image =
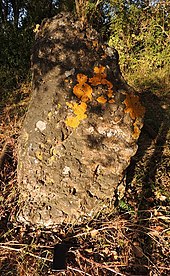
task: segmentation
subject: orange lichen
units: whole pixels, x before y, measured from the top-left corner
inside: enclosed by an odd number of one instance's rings
[[[112,103],[116,102],[115,101],[114,99],[111,99],[107,102]]]
[[[94,74],[95,74],[91,79],[90,77],[89,82],[94,86],[96,86],[102,83],[102,80],[106,78],[107,74],[106,76],[105,69],[105,67],[104,66],[100,66],[98,67],[94,67]]]
[[[102,59],[106,59],[107,55],[105,54],[104,53],[101,57]]]
[[[107,95],[110,99],[111,98],[113,93],[113,91],[112,90],[108,90]]]
[[[106,79],[102,79],[101,82],[103,85],[107,85],[109,90],[111,90],[113,88],[113,84],[109,81]]]
[[[113,85],[110,81],[106,79],[107,75],[105,72],[105,68],[104,66],[100,66],[98,67],[94,67],[94,74],[95,74],[91,79],[90,77],[89,81],[93,86],[97,86],[101,84],[102,85],[106,85],[108,88],[108,90],[106,94],[109,99],[110,97],[111,98],[113,94],[113,89],[112,91]],[[97,100],[99,103],[100,100],[100,96]],[[104,103],[104,102],[103,98],[101,101]],[[114,100],[111,100],[113,101],[110,101],[111,104]],[[111,99],[107,100],[109,101]],[[99,98],[99,101],[98,100]]]
[[[78,84],[73,88],[73,93],[79,98],[81,98],[84,94],[84,89],[82,89],[82,85]]]
[[[91,94],[89,98],[87,95],[83,95],[81,98],[82,103],[83,102],[87,102],[92,99],[92,98]]]
[[[137,118],[142,117],[143,117],[144,113],[145,113],[145,109],[141,104],[139,100],[139,96],[135,95],[131,93],[126,95],[126,100],[125,98],[124,102],[126,106],[125,110],[124,111],[125,113],[129,113],[131,118],[134,120]]]
[[[73,92],[79,99],[85,96],[87,99],[91,100],[92,96],[91,97],[92,93],[92,89],[88,84],[84,83],[85,84],[79,84],[75,85],[74,89],[73,87]]]
[[[145,112],[145,110],[144,106],[142,106],[139,100],[139,96],[135,95],[132,93],[126,95],[126,100],[125,98],[124,102],[126,106],[125,110],[125,113],[129,113],[131,118],[134,120],[135,120],[133,124],[134,129],[134,133],[132,135],[134,139],[138,139],[140,134],[140,129],[138,125],[139,122],[138,119],[143,117]]]
[[[86,113],[87,107],[87,102],[92,100],[92,94],[93,90],[92,87],[86,82],[88,81],[94,86],[100,85],[105,85],[108,87],[108,91],[107,91],[105,96],[100,95],[97,99],[97,102],[103,104],[107,102],[112,103],[114,102],[114,99],[112,99],[113,93],[112,89],[113,87],[112,83],[106,79],[107,75],[105,72],[106,67],[99,65],[99,67],[94,67],[94,76],[88,80],[87,76],[83,74],[77,74],[77,81],[78,83],[74,86],[73,91],[73,92],[77,97],[77,98],[81,100],[81,103],[67,103],[67,106],[71,108],[73,112],[76,116],[72,116],[67,118],[65,122],[67,126],[69,126],[73,128],[75,128],[79,125],[81,120],[84,120],[88,116],[84,113]]]
[[[90,85],[96,86],[100,84],[101,84],[101,77],[99,76],[95,76],[91,78],[90,77],[89,82],[92,84]]]
[[[90,86],[86,83],[87,79],[87,76],[83,74],[78,74],[77,77],[78,84],[74,86],[73,91],[74,94],[80,99],[85,102],[87,102],[87,101],[92,99],[92,90],[91,86]]]
[[[104,96],[101,96],[97,98],[97,102],[102,103],[103,104],[107,102],[107,100],[108,99],[104,98]]]
[[[103,74],[105,70],[105,67],[100,65],[98,66],[100,67],[95,66],[97,67],[94,67],[94,73],[97,74]]]
[[[96,51],[99,47],[99,45],[97,40],[93,40],[95,41],[92,41],[93,47],[96,48]]]
[[[86,75],[82,74],[77,74],[77,80],[79,84],[83,84],[87,82],[87,78],[88,79]]]

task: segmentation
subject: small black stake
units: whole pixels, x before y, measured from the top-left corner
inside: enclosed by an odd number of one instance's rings
[[[54,253],[52,269],[54,271],[63,271],[67,269],[66,259],[68,250],[69,250],[69,246],[67,244],[61,243],[63,244],[59,244],[55,245],[54,249]]]

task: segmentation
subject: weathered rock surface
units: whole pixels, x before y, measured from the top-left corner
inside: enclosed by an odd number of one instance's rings
[[[124,191],[124,172],[130,162],[131,157],[136,153],[137,147],[136,143],[142,126],[142,117],[144,113],[144,109],[141,105],[138,98],[122,78],[118,63],[118,55],[115,50],[101,43],[97,33],[89,27],[84,29],[80,21],[76,21],[68,14],[61,14],[43,23],[37,35],[32,57],[33,79],[33,88],[32,99],[25,120],[18,145],[18,181],[20,196],[19,200],[20,208],[18,215],[18,220],[25,223],[38,224],[42,226],[49,226],[60,223],[81,223],[85,220],[90,220],[100,212],[107,212],[109,208],[113,208],[116,198],[122,198]]]

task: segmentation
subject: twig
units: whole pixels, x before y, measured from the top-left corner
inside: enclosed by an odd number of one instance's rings
[[[15,248],[2,245],[0,245],[1,248],[8,250],[17,251],[15,252],[20,252],[24,249],[20,248]]]
[[[83,274],[88,276],[92,276],[92,275],[86,272],[84,272],[76,268],[75,268],[68,266],[66,267],[69,269],[80,273],[84,273]]]
[[[89,263],[100,268],[105,269],[118,275],[125,276],[127,275],[118,272],[106,265],[101,264],[96,262],[92,260],[90,260],[82,255],[77,249],[77,252],[79,256],[80,257]]]
[[[72,237],[75,238],[91,234],[91,232],[92,234],[94,230],[99,231],[107,230],[111,229],[118,230],[120,227],[120,220],[118,225],[118,222],[117,225],[104,226],[100,228],[93,229],[89,231],[77,234]],[[127,226],[122,226],[123,229],[127,228]]]
[[[29,255],[36,258],[47,261],[52,262],[54,261],[52,259],[48,259],[43,257],[38,256],[30,252],[27,252],[22,249],[24,248],[18,248],[20,249],[16,248],[15,248],[7,246],[0,245],[0,247],[4,249],[13,251],[17,252],[21,252],[27,255]]]

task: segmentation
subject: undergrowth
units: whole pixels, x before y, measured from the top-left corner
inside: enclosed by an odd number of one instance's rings
[[[134,72],[126,72],[125,76],[129,83],[137,89],[142,95],[143,103],[146,109],[145,122],[139,141],[139,148],[137,154],[133,157],[127,172],[126,194],[119,204],[115,212],[105,216],[100,214],[86,225],[59,225],[52,229],[29,227],[16,222],[16,216],[18,208],[17,201],[18,194],[16,173],[17,163],[17,141],[24,117],[30,98],[30,84],[25,84],[13,92],[12,97],[8,98],[1,106],[1,123],[0,127],[1,151],[4,155],[1,166],[0,195],[1,206],[0,211],[1,220],[0,225],[0,275],[36,275],[137,275],[169,275],[170,271],[169,266],[170,262],[168,254],[169,250],[170,231],[169,202],[170,178],[169,166],[170,154],[169,145],[170,141],[169,122],[169,88],[168,70],[162,69],[151,71],[140,67]],[[52,272],[53,247],[58,243],[66,243],[69,248],[67,262],[67,270],[63,272]]]

